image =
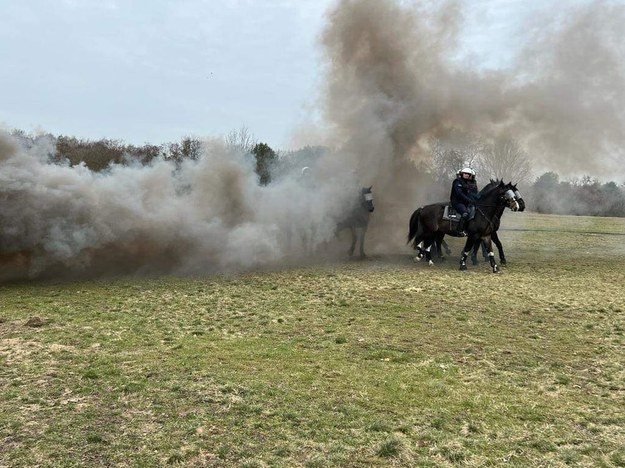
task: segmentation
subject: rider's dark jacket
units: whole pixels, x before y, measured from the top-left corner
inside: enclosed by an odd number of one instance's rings
[[[465,180],[457,177],[453,182],[450,197],[452,205],[460,204],[465,205],[473,204],[478,191],[476,182],[471,180]]]

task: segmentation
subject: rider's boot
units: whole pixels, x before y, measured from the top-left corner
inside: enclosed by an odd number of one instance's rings
[[[457,235],[463,238],[466,234],[464,230],[465,225],[468,218],[468,213],[463,213],[458,223],[457,230]]]

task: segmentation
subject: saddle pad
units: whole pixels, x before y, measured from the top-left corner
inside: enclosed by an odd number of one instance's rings
[[[443,215],[443,219],[446,220],[457,221],[460,217],[460,216],[457,212],[452,206],[446,204]]]
[[[446,205],[444,211],[443,216],[443,220],[458,221],[461,217],[455,209],[450,205]],[[469,215],[468,220],[472,220],[475,216],[476,211],[474,206],[469,206]]]

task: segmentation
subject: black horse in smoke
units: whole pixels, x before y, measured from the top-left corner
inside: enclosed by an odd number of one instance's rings
[[[482,238],[486,243],[490,262],[493,272],[497,272],[498,268],[492,251],[491,238],[492,233],[499,227],[499,212],[507,207],[515,211],[519,210],[519,205],[516,199],[512,184],[506,184],[502,181],[492,181],[479,192],[475,205],[476,212],[475,217],[468,222],[466,227],[467,235],[467,240],[461,256],[460,265],[461,271],[466,269],[466,260],[474,245],[479,243]],[[416,250],[422,241],[427,261],[431,264],[430,246],[435,242],[439,248],[445,235],[454,235],[456,231],[456,222],[443,219],[445,204],[437,203],[418,208],[411,216],[409,228],[408,243],[412,242],[413,246]]]
[[[499,223],[500,219],[504,212],[505,207],[502,207],[497,214],[498,222],[497,222],[494,230],[491,235],[491,240],[497,248],[501,265],[506,265],[507,261],[504,253],[502,244],[498,236]],[[472,265],[478,265],[477,254],[478,250],[481,244],[484,259],[488,261],[488,251],[485,242],[482,242],[474,245],[471,255]],[[517,183],[509,186],[514,192],[516,201],[519,205],[518,211],[522,213],[525,209],[525,202],[517,187]]]
[[[348,253],[351,258],[354,252],[357,241],[359,241],[359,252],[360,258],[366,258],[364,250],[364,240],[369,221],[370,214],[374,211],[372,188],[371,186],[362,188],[358,197],[346,218],[337,224],[336,234],[345,229],[350,229],[352,238],[351,244]]]

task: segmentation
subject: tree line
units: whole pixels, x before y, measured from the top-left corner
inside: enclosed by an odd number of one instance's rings
[[[162,159],[176,162],[180,162],[186,159],[199,159],[202,149],[202,144],[200,140],[192,137],[184,137],[178,142],[169,142],[158,145],[150,144],[139,146],[127,144],[119,140],[103,139],[95,141],[86,139],[81,139],[71,136],[46,134],[34,136],[20,130],[14,130],[10,133],[26,148],[31,148],[43,140],[53,143],[48,155],[50,160],[58,163],[65,162],[71,165],[83,164],[91,170],[97,172],[105,170],[112,164],[126,164],[133,161],[142,164],[147,164],[156,159]],[[239,151],[254,157],[256,164],[256,169],[261,185],[267,185],[271,179],[271,167],[277,158],[277,153],[265,143],[256,141],[246,129],[230,132],[225,138],[226,145],[231,149]]]
[[[488,141],[461,131],[453,131],[444,139],[432,138],[429,143],[429,153],[426,158],[417,164],[405,164],[405,169],[417,184],[438,199],[449,196],[449,186],[459,168],[469,165],[477,171],[479,185],[483,185],[491,178],[501,179],[518,183],[529,209],[541,213],[598,216],[625,216],[625,186],[612,181],[605,183],[587,176],[574,180],[561,180],[559,175],[553,172],[546,172],[531,182],[531,164],[528,156],[516,141],[503,138]],[[34,136],[15,129],[12,134],[25,148],[30,148],[44,140],[48,142],[49,159],[56,162],[63,162],[72,165],[83,164],[93,171],[103,171],[112,164],[124,164],[134,161],[145,165],[158,158],[178,162],[188,159],[199,159],[202,149],[201,140],[186,136],[179,141],[160,144],[130,145],[118,140],[104,139],[93,141],[64,135],[56,136],[49,134]],[[308,146],[294,151],[277,151],[255,137],[243,126],[223,137],[226,147],[252,158],[259,184],[266,185],[286,174],[295,173],[304,166],[314,166],[316,161],[330,149],[320,146],[312,147]]]
[[[553,172],[546,172],[537,178],[531,187],[529,207],[537,212],[544,213],[596,216],[606,216],[621,217],[625,216],[625,191],[623,185],[619,185],[613,181],[602,183],[598,180],[587,176],[574,180],[560,180],[559,175]]]

